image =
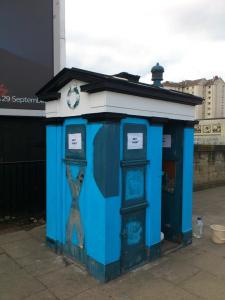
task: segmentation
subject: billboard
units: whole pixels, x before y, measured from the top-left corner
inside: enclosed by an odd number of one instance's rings
[[[0,115],[7,109],[22,110],[29,115],[29,111],[44,111],[44,103],[38,100],[35,94],[47,81],[53,77],[54,68],[53,45],[53,0],[22,0],[18,1],[12,0],[0,0]]]

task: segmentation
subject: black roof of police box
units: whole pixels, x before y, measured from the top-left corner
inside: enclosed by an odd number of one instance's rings
[[[85,70],[76,68],[64,68],[35,94],[43,101],[50,101],[60,99],[61,94],[60,94],[59,90],[69,82],[74,79],[85,82],[86,83],[80,86],[81,92],[94,93],[104,91],[108,91],[142,97],[149,98],[190,105],[198,105],[202,103],[203,99],[199,97],[189,94],[166,89],[162,87],[157,87],[153,85],[142,83],[138,81],[132,79],[138,79],[138,75],[134,75],[124,72],[114,75],[107,75],[90,71]],[[124,76],[119,77],[121,73]]]

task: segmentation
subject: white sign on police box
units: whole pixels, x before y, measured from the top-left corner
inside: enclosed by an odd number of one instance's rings
[[[81,150],[82,148],[82,144],[81,133],[75,133],[73,134],[69,134],[68,137],[68,146],[69,150]]]
[[[127,136],[127,148],[128,150],[139,149],[143,149],[143,133],[128,133]]]

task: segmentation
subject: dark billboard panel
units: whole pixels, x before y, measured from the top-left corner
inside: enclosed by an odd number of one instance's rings
[[[53,0],[0,0],[0,108],[43,110],[45,105],[36,98],[35,94],[53,75],[54,70],[53,61]]]

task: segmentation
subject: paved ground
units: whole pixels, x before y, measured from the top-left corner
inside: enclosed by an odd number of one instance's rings
[[[33,300],[59,299],[84,300],[116,300],[175,299],[196,299],[225,300],[225,245],[214,245],[210,240],[210,232],[209,225],[213,223],[225,224],[225,186],[219,188],[196,192],[194,196],[194,214],[204,216],[205,231],[204,238],[200,240],[194,240],[192,245],[176,252],[163,257],[154,263],[150,263],[106,284],[100,284],[87,274],[84,269],[47,249],[44,243],[45,235],[45,226],[37,227],[29,231],[19,231],[0,234],[0,300],[18,300],[22,299]]]

